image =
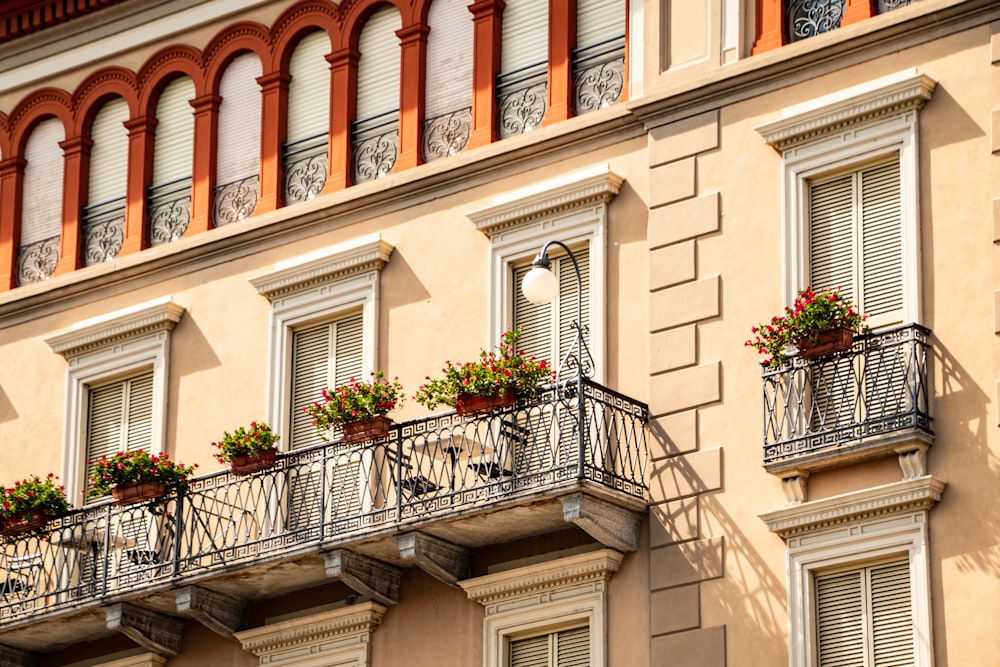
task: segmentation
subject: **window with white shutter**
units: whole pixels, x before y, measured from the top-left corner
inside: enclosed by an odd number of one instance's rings
[[[511,639],[508,646],[508,661],[506,667],[590,667],[589,627],[579,627],[521,639]]]
[[[423,159],[427,162],[459,153],[465,149],[471,132],[471,112],[473,89],[472,63],[474,26],[472,14],[467,11],[468,0],[435,0],[428,13],[428,24],[425,108],[422,148]]]
[[[149,244],[153,246],[178,240],[186,231],[190,218],[191,192],[191,177],[193,168],[194,114],[190,103],[195,93],[194,82],[188,77],[182,76],[169,83],[162,92],[156,106],[157,125],[155,135],[152,182],[147,193]]]
[[[240,221],[252,216],[258,197],[258,175],[260,167],[261,115],[262,100],[260,87],[256,80],[263,73],[260,61],[255,53],[245,53],[235,58],[227,67],[220,83],[221,102],[218,117],[218,146],[216,183],[213,202],[213,225],[220,226]]]
[[[852,300],[862,312],[871,314],[869,323],[872,327],[903,322],[904,295],[903,282],[903,235],[901,205],[900,167],[898,154],[889,159],[822,178],[810,179],[808,187],[809,282],[814,289],[840,288],[842,294]]]
[[[37,125],[31,134],[25,147],[25,160],[20,239],[17,262],[17,284],[22,285],[51,277],[57,263],[62,219],[64,159],[59,143],[64,139],[63,125],[58,119],[48,118]]]
[[[508,0],[505,4],[502,16],[501,56],[500,71],[496,82],[498,137],[503,138],[528,132],[540,125],[546,110],[548,67],[548,3],[535,0]]]
[[[909,560],[905,558],[889,562],[828,574],[817,574],[814,580],[816,612],[816,667],[885,667],[914,664],[915,646]]]
[[[327,145],[329,128],[330,88],[330,66],[325,57],[331,52],[330,39],[324,31],[314,31],[303,37],[293,52],[289,64],[288,105],[286,142],[283,147],[284,201],[286,205],[314,198],[321,192],[325,184],[328,167]]]
[[[352,128],[353,180],[358,183],[383,177],[392,171],[398,152],[398,129],[400,98],[400,41],[395,33],[402,27],[398,11],[393,6],[386,6],[373,13],[361,31],[358,47],[360,54],[357,72],[357,101],[355,119]]]
[[[99,386],[91,387],[87,393],[86,454],[86,476],[88,480],[95,464],[102,456],[112,456],[118,452],[144,450],[149,451],[153,444],[153,400],[154,372],[149,370],[135,376]]]
[[[121,98],[114,98],[103,105],[92,121],[90,136],[92,143],[90,154],[89,175],[87,203],[82,213],[83,231],[83,259],[86,266],[114,259],[117,255],[124,239],[124,221],[127,185],[129,144],[128,133],[124,123],[129,120],[129,109],[126,101]]]
[[[624,89],[625,71],[626,0],[577,0],[577,23],[576,46],[572,55],[575,113],[580,114],[606,107],[618,101]]]

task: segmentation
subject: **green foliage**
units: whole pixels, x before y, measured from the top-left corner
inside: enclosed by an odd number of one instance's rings
[[[197,466],[185,466],[170,459],[168,454],[151,455],[146,451],[141,449],[127,452],[120,452],[111,457],[103,456],[96,462],[87,462],[95,467],[89,481],[90,487],[87,494],[94,496],[108,495],[114,485],[132,483],[164,483],[167,493],[185,491],[188,486],[187,480]]]
[[[402,386],[396,377],[390,382],[382,371],[371,373],[371,379],[366,382],[359,382],[353,377],[349,382],[332,389],[324,389],[322,393],[323,403],[318,401],[301,409],[312,417],[314,426],[324,436],[329,430],[346,422],[366,420],[385,414],[402,404],[405,397]]]
[[[231,463],[237,456],[257,456],[262,452],[276,449],[276,444],[280,437],[273,431],[269,425],[263,422],[251,421],[249,428],[241,426],[232,435],[226,430],[220,442],[213,442],[212,446],[219,450],[217,458],[220,463]]]
[[[66,498],[64,487],[56,483],[58,478],[52,473],[44,478],[35,475],[15,483],[13,487],[8,488],[0,487],[0,518],[8,520],[20,515],[27,520],[46,520],[61,516],[69,512],[69,504]]]

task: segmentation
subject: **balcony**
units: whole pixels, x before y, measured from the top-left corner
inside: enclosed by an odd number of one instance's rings
[[[239,629],[239,606],[252,598],[273,597],[337,579],[361,594],[387,605],[397,601],[401,568],[416,565],[450,585],[469,575],[473,550],[560,530],[574,524],[605,545],[625,552],[637,549],[638,522],[646,507],[646,405],[586,380],[581,402],[573,386],[547,388],[536,401],[473,417],[448,412],[394,425],[387,437],[350,446],[337,441],[280,455],[276,467],[244,477],[221,471],[194,479],[187,493],[168,500],[165,514],[152,514],[145,505],[119,506],[103,501],[51,522],[42,535],[6,540],[0,553],[0,644],[27,651],[48,650],[119,631],[159,652],[161,638],[143,635],[153,626],[161,633],[180,615],[192,616],[221,633]]]
[[[932,441],[927,360],[929,331],[918,325],[910,325],[856,337],[849,351],[806,361],[796,358],[776,369],[765,368],[762,376],[764,404],[764,466],[767,471],[785,478],[886,455],[923,452]]]

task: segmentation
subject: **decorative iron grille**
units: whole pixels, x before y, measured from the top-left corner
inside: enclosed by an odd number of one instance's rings
[[[578,115],[610,106],[619,100],[624,89],[625,73],[625,37],[623,35],[574,51],[573,57],[574,97],[574,112]]]
[[[845,5],[845,0],[789,0],[786,9],[786,23],[788,34],[788,42],[794,42],[833,30],[840,27]]]
[[[258,200],[258,177],[256,175],[215,187],[213,206],[213,225],[218,227],[241,221],[252,216]]]
[[[466,108],[425,120],[422,141],[422,158],[426,162],[455,155],[466,149],[471,132],[472,119],[471,114],[471,108]]]
[[[17,286],[24,285],[40,281],[46,280],[52,276],[58,262],[60,235],[28,244],[21,245],[18,250],[16,277]]]
[[[328,149],[327,142],[328,136],[326,133],[283,145],[284,189],[284,204],[288,205],[312,199],[321,193],[326,182],[328,170]]]
[[[538,399],[495,412],[469,417],[447,412],[393,426],[388,437],[353,445],[332,442],[279,455],[276,467],[244,477],[221,471],[193,479],[186,494],[166,500],[165,514],[153,515],[142,505],[122,507],[104,501],[50,522],[43,535],[7,539],[0,546],[0,623],[158,585],[181,585],[212,573],[248,567],[261,560],[301,554],[304,547],[325,549],[379,528],[399,531],[434,518],[449,518],[464,510],[487,510],[519,500],[533,503],[545,490],[555,494],[584,480],[631,498],[646,499],[646,429],[648,406],[586,380],[582,404],[575,395],[575,387],[546,389]],[[578,416],[584,410],[584,431],[580,436]]]
[[[876,10],[879,14],[888,12],[901,7],[910,5],[917,0],[877,0],[876,5]]]
[[[917,324],[856,337],[851,349],[842,353],[805,361],[793,357],[788,363],[776,369],[765,368],[763,374],[764,422],[764,464],[828,450],[844,451],[848,447],[862,445],[866,439],[916,429],[931,433],[930,425],[927,352],[929,332]]]
[[[191,178],[187,177],[172,182],[150,187],[147,198],[147,205],[149,213],[149,241],[151,247],[176,241],[183,237],[190,221],[191,191]]]
[[[82,215],[83,231],[83,264],[87,266],[111,260],[117,256],[124,240],[125,207],[126,201],[125,196],[117,199],[84,208]]]
[[[497,75],[496,86],[497,102],[498,106],[497,131],[500,138],[505,138],[522,134],[531,130],[540,125],[546,110],[547,84],[547,62],[543,61],[526,67]]]
[[[392,171],[398,154],[398,109],[355,122],[352,127],[353,181],[356,184],[384,177]]]

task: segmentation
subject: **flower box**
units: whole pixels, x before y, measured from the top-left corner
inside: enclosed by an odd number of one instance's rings
[[[272,449],[270,450],[262,450],[258,455],[244,454],[239,454],[234,456],[230,462],[230,469],[232,473],[240,475],[246,475],[258,472],[276,465],[277,454],[277,450]]]
[[[344,422],[342,426],[342,434],[341,443],[349,443],[359,442],[388,436],[393,421],[384,415],[377,415],[369,419],[359,420]]]
[[[467,394],[460,394],[456,397],[455,404],[456,412],[460,415],[466,415],[487,412],[513,406],[516,399],[516,393],[513,389],[509,388],[502,394],[498,391],[486,396]]]
[[[11,537],[38,530],[44,527],[51,520],[48,516],[39,513],[29,514],[18,513],[7,517],[0,518],[0,536]]]
[[[850,349],[853,342],[854,331],[844,327],[838,327],[817,333],[812,341],[809,337],[802,337],[796,343],[799,359],[811,359],[825,356]]]
[[[166,492],[166,486],[164,483],[142,482],[129,482],[117,484],[111,488],[111,493],[114,500],[115,504],[123,506],[131,505],[164,496]]]

